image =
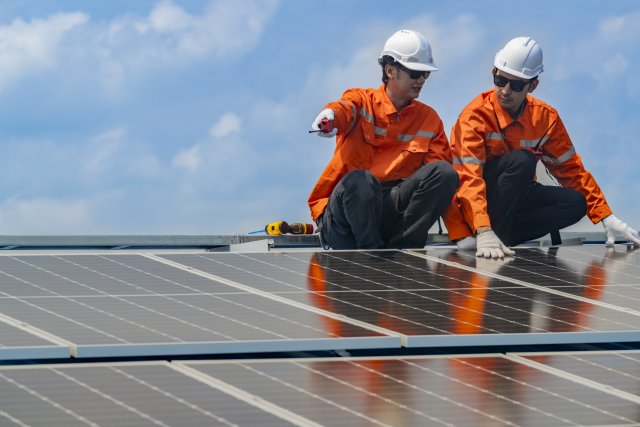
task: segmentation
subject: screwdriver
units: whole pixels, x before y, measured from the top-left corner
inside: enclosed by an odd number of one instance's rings
[[[312,224],[299,223],[295,223],[289,224],[284,221],[279,221],[268,224],[265,228],[265,232],[270,235],[293,234],[313,234],[314,228]]]
[[[333,126],[330,120],[326,118],[323,118],[320,122],[318,130],[309,130],[309,133],[321,132],[330,133],[333,128]]]

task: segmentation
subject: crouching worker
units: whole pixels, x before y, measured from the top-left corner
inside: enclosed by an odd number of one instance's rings
[[[612,244],[617,237],[640,245],[640,237],[637,232],[613,215],[598,184],[592,175],[584,166],[556,110],[530,95],[539,84],[538,76],[543,70],[542,51],[538,43],[530,37],[519,37],[511,40],[496,54],[492,73],[494,88],[481,94],[463,109],[451,132],[451,143],[454,156],[454,165],[460,176],[460,187],[457,193],[458,202],[473,237],[461,238],[457,247],[464,249],[477,248],[476,256],[498,258],[514,254],[509,247],[551,233],[552,237],[559,237],[558,230],[577,222],[586,215],[595,223],[602,222],[607,234],[607,243]],[[562,186],[543,186],[535,180],[536,165],[539,160]]]
[[[431,72],[437,70],[432,57],[431,46],[421,34],[410,30],[401,30],[392,35],[386,42],[378,61],[382,69],[382,86],[376,89],[355,88],[347,90],[338,101],[329,103],[313,122],[312,128],[321,137],[336,137],[336,145],[333,157],[314,187],[308,199],[312,217],[317,222],[323,244],[335,249],[419,248],[425,245],[429,229],[449,206],[459,183],[458,175],[451,165],[452,158],[442,121],[434,109],[416,100]]]

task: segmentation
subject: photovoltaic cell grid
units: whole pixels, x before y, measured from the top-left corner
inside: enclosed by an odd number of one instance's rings
[[[266,411],[183,374],[163,364],[113,364],[101,366],[83,365],[68,367],[52,365],[32,368],[0,368],[0,426],[88,426],[230,426],[235,425],[250,426],[284,426],[292,424]]]
[[[79,357],[125,356],[246,352],[329,350],[345,348],[399,347],[400,340],[352,324],[335,330],[327,328],[326,324],[341,324],[341,320],[327,319],[322,315],[271,299],[172,267],[140,255],[82,255],[0,256],[0,314],[70,342],[73,355]]]
[[[405,345],[410,347],[437,346],[540,344],[625,341],[637,341],[640,337],[640,313],[599,299],[605,292],[614,292],[618,287],[601,281],[596,291],[593,286],[576,283],[563,286],[559,292],[553,286],[561,275],[557,270],[549,274],[549,287],[539,274],[526,276],[518,281],[498,277],[509,265],[499,261],[475,259],[474,253],[432,249],[414,254],[396,251],[350,251],[237,254],[184,254],[162,255],[166,259],[229,280],[300,303],[403,334]],[[545,251],[518,249],[513,265],[533,259]],[[566,268],[563,274],[572,277],[577,274]]]
[[[640,267],[636,251],[587,247],[517,249],[515,258],[506,262],[476,259],[472,253],[448,249],[408,251],[262,253],[258,254],[90,255],[0,256],[0,320],[0,358],[57,357],[45,352],[72,351],[78,356],[201,354],[215,352],[288,351],[315,349],[398,347],[402,335],[406,346],[517,344],[638,340],[637,280]],[[0,367],[0,425],[435,425],[474,426],[517,425],[605,425],[628,426],[640,424],[640,352],[531,353],[484,356],[350,359],[290,359],[281,361],[201,362],[19,366]],[[31,325],[44,333],[24,336]]]
[[[0,424],[41,426],[106,425],[264,425],[442,426],[634,426],[640,422],[640,397],[629,378],[640,376],[640,357],[638,352],[608,352],[602,354],[516,355],[439,356],[435,357],[256,360],[241,361],[63,365],[46,365],[34,367],[0,367]],[[613,367],[620,375],[597,375],[595,371],[611,372]]]
[[[524,248],[516,248],[516,257],[507,258],[502,262],[494,262],[476,258],[472,251],[455,251],[456,261],[471,267],[556,291],[584,297],[632,311],[640,314],[640,250],[628,250],[625,246],[609,247],[602,245],[576,246],[528,249]],[[427,254],[444,259],[453,258],[450,250],[430,250]]]
[[[534,366],[559,370],[586,380],[591,381],[633,396],[640,402],[640,352],[635,351],[617,352],[600,352],[560,353],[545,353],[537,354],[525,353],[518,355],[522,358],[534,362]]]
[[[148,257],[137,254],[0,256],[0,314],[60,338],[56,352],[68,347],[75,357],[84,357],[322,350],[399,347],[443,346],[541,344],[623,341],[639,341],[637,280],[639,267],[637,252],[586,246],[577,248],[517,249],[515,258],[506,262],[477,259],[473,253],[442,248],[410,253],[397,251],[295,252],[242,254],[236,253],[186,253]],[[22,333],[4,325],[12,331],[0,345],[0,357],[6,357],[20,345],[9,342]],[[51,350],[49,343],[35,344],[40,351]]]
[[[605,425],[630,426],[640,422],[640,405],[634,396],[621,396],[614,390],[592,384],[588,386],[570,379],[561,372],[550,373],[505,357],[466,357],[398,358],[362,360],[330,360],[241,363],[219,365],[214,363],[196,362],[189,365],[193,368],[286,408],[296,408],[297,413],[321,425],[363,425],[423,426],[427,425],[480,426],[512,425],[525,426]],[[637,374],[639,366],[634,367]]]

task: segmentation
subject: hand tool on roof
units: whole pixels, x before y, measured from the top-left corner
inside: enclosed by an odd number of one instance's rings
[[[300,223],[295,223],[289,224],[284,221],[279,221],[268,224],[265,228],[265,232],[270,235],[295,234],[301,235],[302,234],[314,234],[314,228],[312,224]]]

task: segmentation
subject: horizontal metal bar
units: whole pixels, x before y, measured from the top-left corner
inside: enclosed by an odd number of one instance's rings
[[[116,249],[139,248],[211,248],[268,239],[273,240],[275,246],[293,245],[298,246],[319,246],[319,240],[317,235],[281,235],[277,236],[259,235],[66,235],[56,235],[8,236],[0,236],[0,249],[49,248],[109,248]]]

